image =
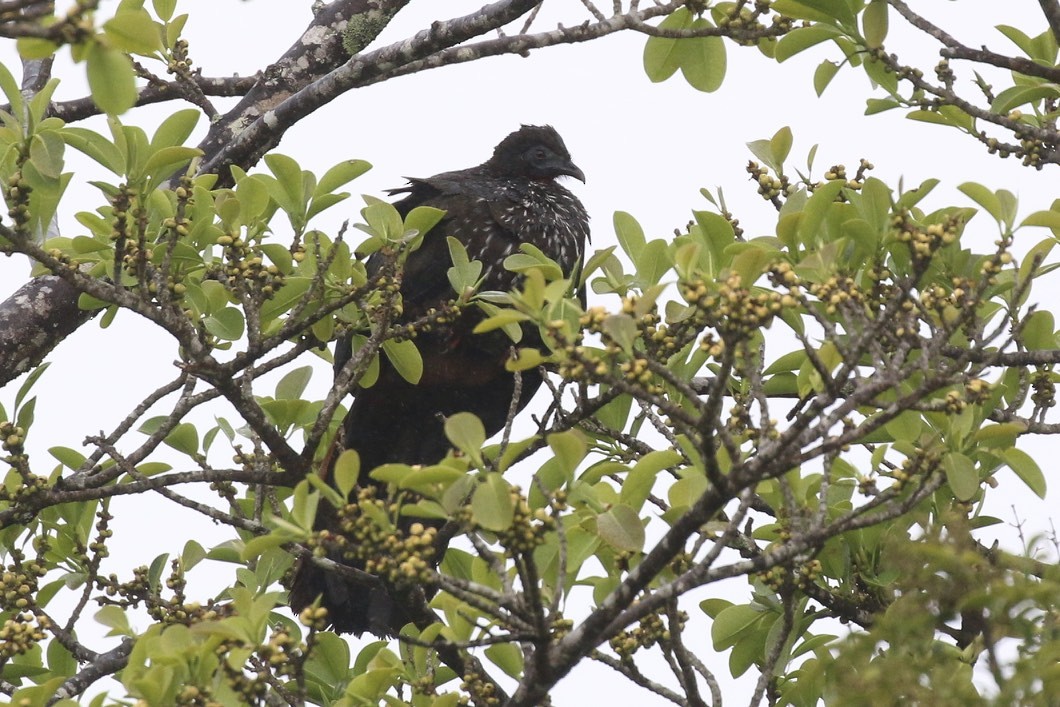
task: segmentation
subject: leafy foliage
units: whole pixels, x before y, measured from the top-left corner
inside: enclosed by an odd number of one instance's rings
[[[198,168],[204,149],[189,146],[199,111],[176,110],[150,134],[117,116],[137,102],[132,55],[188,67],[174,1],[126,2],[98,27],[85,8],[38,25],[19,40],[24,57],[45,56],[64,44],[85,63],[94,102],[107,114],[107,134],[71,125],[48,113],[53,81],[28,98],[2,65],[0,83],[11,110],[0,115],[0,172],[10,219],[0,226],[0,247],[75,285],[84,310],[132,311],[170,337],[180,372],[111,430],[80,445],[58,438],[44,460],[26,452],[27,434],[53,435],[31,392],[44,367],[31,373],[0,412],[0,437],[7,467],[0,495],[4,571],[0,588],[0,681],[13,700],[36,705],[79,694],[105,675],[120,680],[106,689],[146,704],[495,704],[512,685],[511,705],[537,704],[581,660],[596,660],[675,704],[700,703],[719,672],[758,674],[756,694],[784,704],[925,702],[1027,704],[1056,693],[1056,567],[982,542],[986,499],[1017,484],[1044,498],[1047,480],[1038,461],[1020,446],[1028,435],[1053,433],[1058,332],[1052,313],[1035,305],[1060,229],[1058,207],[1024,213],[1013,193],[968,181],[960,204],[937,204],[931,179],[910,190],[873,177],[868,161],[815,174],[790,167],[795,136],[788,127],[750,145],[752,183],[775,218],[770,234],[749,239],[719,193],[671,238],[651,238],[629,212],[613,215],[616,244],[590,255],[579,273],[567,273],[529,245],[503,263],[524,278],[510,294],[477,291],[483,266],[450,241],[452,309],[480,312],[479,333],[504,328],[520,348],[508,368],[549,367],[554,398],[529,431],[510,430],[491,442],[477,417],[460,412],[444,422],[452,452],[429,467],[391,464],[368,471],[384,490],[356,487],[361,464],[354,449],[336,457],[331,484],[320,478],[346,395],[376,380],[383,359],[410,382],[423,375],[416,334],[431,322],[398,327],[400,267],[443,214],[419,208],[404,218],[385,201],[366,196],[355,241],[318,228],[319,216],[349,199],[345,187],[370,167],[359,159],[340,162],[318,178],[290,156],[269,152],[258,170],[231,165],[225,177]],[[913,108],[911,117],[956,128],[1037,168],[1050,161],[1054,80],[1028,65],[982,109],[961,100],[939,68],[940,90],[884,50],[894,12],[911,19],[905,3],[851,0],[734,3],[657,5],[643,56],[653,82],[681,73],[694,88],[714,91],[724,78],[725,37],[782,61],[829,41],[887,95],[868,109]],[[397,639],[351,648],[313,607],[294,620],[286,610],[285,581],[295,556],[401,590],[413,618]],[[105,573],[113,497],[153,492],[221,524],[223,538],[205,545],[174,532],[173,546],[144,566]],[[64,172],[68,148],[83,153],[114,176],[92,184],[101,200],[72,238],[47,235],[74,175]],[[354,353],[321,398],[314,398],[312,357],[349,334]],[[1032,38],[1007,26],[999,30],[1040,68],[1056,63],[1055,31]],[[314,517],[325,506],[343,518],[351,540],[313,532]],[[649,650],[666,657],[676,689],[638,667]],[[190,575],[226,576],[224,589],[207,597],[188,590]],[[728,659],[724,669],[689,639],[689,627],[709,625],[710,648]],[[325,559],[336,544],[348,546],[370,575]],[[1021,144],[1001,147],[979,127],[985,122],[1014,131]],[[737,576],[747,584],[741,600],[723,599],[718,585]],[[1017,232],[1039,239],[1020,262],[1010,251]],[[813,78],[820,92],[841,67],[828,59]],[[519,340],[523,325],[537,327],[546,346],[538,350]],[[93,649],[80,628],[93,621],[108,633]],[[976,231],[997,234],[993,249],[976,249]],[[596,295],[587,310],[572,293],[585,286]],[[188,483],[212,494],[208,503],[179,489]],[[222,398],[239,420],[217,415]]]

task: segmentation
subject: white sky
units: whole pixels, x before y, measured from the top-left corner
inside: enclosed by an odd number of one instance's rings
[[[838,162],[853,170],[862,156],[876,164],[875,174],[893,186],[900,175],[909,186],[931,176],[944,180],[931,204],[971,204],[954,190],[967,179],[1018,193],[1024,214],[1048,207],[1055,195],[1055,177],[987,156],[974,141],[952,130],[905,120],[898,111],[868,118],[862,114],[870,85],[860,70],[843,70],[821,100],[814,96],[811,73],[821,59],[841,56],[835,47],[826,44],[779,66],[752,50],[727,45],[730,71],[720,92],[699,94],[677,75],[660,86],[650,83],[640,66],[644,37],[627,33],[582,45],[544,49],[527,59],[509,56],[435,70],[354,91],[333,102],[291,130],[278,148],[318,174],[342,158],[367,158],[376,168],[348,187],[355,194],[376,194],[403,183],[402,176],[424,176],[481,163],[499,139],[522,123],[551,123],[560,131],[588,183],[568,185],[582,198],[593,218],[595,248],[614,244],[611,216],[616,209],[634,213],[651,237],[664,237],[689,220],[691,210],[709,208],[698,189],[723,186],[729,205],[751,237],[771,232],[776,216],[757,196],[743,169],[751,155],[744,145],[790,124],[796,139],[789,165],[802,168],[808,148],[819,143],[815,174]],[[38,385],[37,421],[28,443],[43,471],[51,463],[44,450],[53,445],[78,447],[86,435],[109,429],[148,391],[172,377],[173,343],[126,313],[106,332],[88,323],[48,358],[54,363]],[[182,2],[178,10],[193,14],[186,30],[196,64],[209,76],[252,73],[283,53],[310,19],[309,2],[216,0],[209,3]],[[116,503],[114,555],[128,557],[128,566],[147,562],[160,552],[178,553],[189,532],[208,545],[211,525],[187,512],[155,507],[140,500]],[[1036,19],[1037,2],[931,1],[915,4],[964,42],[1010,51],[1010,44],[990,27],[1004,21],[1035,35],[1045,24]],[[557,706],[594,700],[623,704],[663,705],[600,667],[585,667],[561,683],[554,696]],[[384,40],[397,40],[426,26],[429,21],[470,11],[483,2],[414,0],[384,33]],[[996,500],[994,514],[1011,521],[1010,502],[1038,529],[1049,528],[1048,505],[1021,491],[1019,482],[1003,471],[1001,490],[1014,496]],[[64,235],[78,234],[72,213],[96,204],[94,188],[75,181],[60,219]],[[934,65],[934,48],[920,35],[903,32],[889,40],[887,47],[902,54],[917,41],[926,72]],[[25,260],[0,261],[0,296],[5,296],[26,281]],[[550,0],[545,6],[567,25],[588,19],[577,0]],[[330,212],[320,225],[333,228],[344,218],[355,218],[361,203],[356,196]],[[997,232],[980,216],[970,229],[975,249],[986,250]],[[730,704],[741,704],[750,692],[747,681],[722,680]],[[59,89],[58,99],[83,95],[82,81],[70,79]],[[147,128],[174,105],[168,104],[134,119]],[[688,636],[709,657],[709,635]],[[1045,440],[1029,449],[1042,461],[1051,444]],[[0,392],[0,400],[10,409],[17,385]],[[1028,247],[1047,234],[1029,230],[1022,235]],[[727,654],[711,663],[724,677]],[[329,381],[324,369],[313,384],[319,390]],[[0,46],[0,58],[10,59],[10,44]]]

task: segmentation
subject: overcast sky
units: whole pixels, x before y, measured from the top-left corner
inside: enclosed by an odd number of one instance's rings
[[[837,48],[825,44],[780,66],[753,51],[728,44],[729,72],[722,90],[712,94],[697,93],[677,75],[664,84],[651,84],[641,66],[644,37],[627,33],[582,45],[545,49],[527,58],[507,56],[422,73],[351,92],[306,119],[287,134],[278,149],[318,174],[341,159],[363,158],[376,167],[349,187],[356,194],[376,194],[402,183],[404,176],[423,176],[476,164],[488,157],[495,142],[522,123],[550,123],[558,129],[588,181],[569,185],[585,203],[593,219],[593,247],[606,247],[614,242],[611,218],[616,209],[634,213],[651,237],[665,236],[688,221],[692,210],[708,208],[698,189],[723,187],[730,206],[751,237],[771,233],[776,215],[757,195],[743,168],[751,157],[745,145],[790,125],[796,137],[790,164],[801,168],[811,145],[819,144],[815,175],[837,162],[854,169],[862,156],[876,164],[875,174],[893,186],[900,176],[911,186],[931,176],[944,180],[932,205],[969,204],[954,188],[967,179],[1018,193],[1024,213],[1050,206],[1056,177],[988,156],[974,141],[952,130],[906,120],[897,112],[865,118],[864,99],[871,95],[868,81],[859,70],[843,70],[820,100],[813,94],[812,73],[822,58],[840,59]],[[45,468],[44,450],[56,444],[78,447],[86,435],[109,429],[147,392],[173,376],[173,343],[131,315],[122,314],[108,332],[88,323],[49,357],[54,364],[38,386],[37,422],[28,445]],[[180,9],[192,13],[187,29],[191,54],[206,75],[251,74],[282,54],[309,21],[309,2],[215,0],[209,3],[182,2]],[[916,3],[956,36],[974,46],[984,42],[1008,52],[1011,45],[990,26],[1004,21],[1035,35],[1042,27],[1034,0],[941,2]],[[189,513],[161,511],[134,501],[117,504],[115,546],[139,564],[164,551],[179,552],[180,544],[167,545],[174,524],[208,533],[211,527]],[[580,670],[559,686],[557,705],[576,704],[590,697],[629,705],[630,686],[598,668]],[[413,0],[376,45],[402,38],[443,17],[430,12],[464,13],[482,2]],[[97,203],[96,192],[78,178],[60,215],[64,236],[79,234],[73,214]],[[924,70],[933,66],[935,49],[924,36],[901,31],[888,40],[890,50],[925,57]],[[548,20],[574,24],[588,19],[578,0],[548,0]],[[26,280],[25,260],[0,261],[0,296],[6,296]],[[59,99],[83,95],[82,68],[69,72],[65,51],[56,72],[65,79]],[[1048,527],[1047,507],[1023,493],[1011,498],[1043,528]],[[356,196],[331,212],[321,225],[334,228],[342,219],[355,216],[362,203]],[[987,250],[997,233],[980,217],[971,229],[974,247]],[[172,108],[171,104],[128,118],[149,129]],[[9,410],[17,385],[0,392],[0,399]],[[997,514],[1011,520],[1007,499],[999,499]],[[728,695],[738,705],[747,680]],[[1028,245],[1046,235],[1027,232]],[[323,369],[316,383],[322,387],[329,382]],[[635,704],[653,704],[646,693]],[[160,527],[157,542],[144,543]],[[1020,484],[1006,477],[1001,488]],[[120,371],[124,385],[111,383]]]

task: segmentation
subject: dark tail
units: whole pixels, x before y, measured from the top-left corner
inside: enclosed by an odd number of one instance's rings
[[[449,450],[442,423],[432,405],[423,405],[422,391],[409,385],[386,380],[387,384],[360,391],[343,423],[343,435],[339,449],[355,449],[359,452],[361,473],[358,485],[363,487],[375,484],[367,475],[374,467],[391,462],[417,463],[421,460],[437,461]],[[387,587],[380,581],[369,583],[328,571],[306,560],[300,560],[288,595],[291,608],[297,613],[319,600],[321,606],[328,610],[328,622],[336,632],[360,634],[367,631],[381,637],[392,636],[408,621],[406,615]],[[337,511],[325,501],[320,504],[314,526],[316,530],[339,530]],[[364,569],[360,562],[334,554],[329,559],[359,569]],[[330,462],[326,466],[330,478]]]
[[[340,633],[352,633],[359,636],[366,631],[381,637],[394,635],[408,621],[382,582],[363,582],[328,571],[306,559],[301,559],[297,567],[289,595],[289,603],[296,614],[318,601],[328,612],[328,623],[333,630]],[[327,528],[336,521],[335,509],[325,503],[320,506],[315,525],[317,529]],[[331,559],[356,568],[360,563],[332,555]]]
[[[493,435],[502,428],[509,412],[514,386],[511,375],[500,368],[500,375],[483,382],[465,380],[453,387],[427,383],[414,386],[399,379],[392,371],[384,370],[375,386],[358,392],[343,423],[342,448],[358,450],[361,473],[358,484],[363,488],[376,483],[366,475],[377,466],[388,463],[422,464],[438,462],[448,451],[450,446],[444,432],[443,417],[459,411],[469,411],[481,417],[488,435]],[[307,561],[300,561],[289,594],[291,608],[297,613],[317,601],[328,610],[328,622],[338,632],[360,634],[367,631],[384,638],[395,634],[409,621],[401,600],[381,581],[370,584],[329,572]],[[320,505],[314,527],[338,532],[337,510],[325,502]],[[532,397],[541,381],[537,371],[523,373],[520,409]],[[356,568],[358,563],[347,558],[331,557],[336,561]],[[439,548],[438,558],[445,549]],[[402,519],[410,524],[414,519]]]

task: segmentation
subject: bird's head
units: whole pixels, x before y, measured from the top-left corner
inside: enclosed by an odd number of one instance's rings
[[[550,180],[562,176],[570,176],[585,182],[585,175],[572,161],[569,153],[558,133],[550,126],[533,126],[523,125],[520,129],[510,134],[497,145],[491,158],[484,165],[491,174],[504,177],[525,177],[533,179]]]

